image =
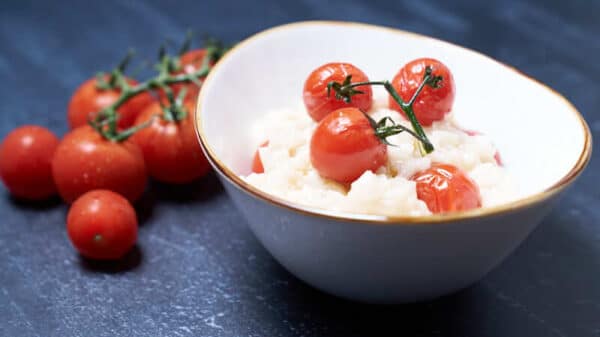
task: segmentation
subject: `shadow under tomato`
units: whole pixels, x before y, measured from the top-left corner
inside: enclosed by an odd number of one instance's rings
[[[142,227],[151,219],[156,202],[155,197],[151,190],[147,190],[143,195],[134,205],[136,212],[139,226]]]
[[[58,196],[53,196],[47,199],[35,201],[26,200],[17,198],[7,193],[5,197],[11,205],[19,209],[24,210],[32,210],[43,211],[52,209],[59,206],[63,203],[62,199]]]
[[[144,226],[152,218],[154,209],[157,204],[185,204],[201,202],[205,202],[223,192],[223,188],[213,171],[205,176],[190,183],[178,185],[161,183],[161,182],[151,180],[145,193],[134,205],[137,213],[139,226]]]
[[[139,246],[135,245],[127,254],[120,259],[107,261],[103,260],[97,260],[89,259],[80,255],[79,262],[81,267],[85,270],[98,273],[114,274],[121,273],[133,270],[142,264],[143,254]]]
[[[157,200],[164,202],[177,203],[202,202],[209,200],[216,195],[222,192],[223,188],[216,176],[216,174],[212,171],[205,176],[189,183],[185,184],[167,184],[156,181],[152,181],[150,185],[152,194],[154,194]]]

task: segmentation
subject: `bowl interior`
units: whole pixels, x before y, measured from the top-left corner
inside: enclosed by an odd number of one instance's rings
[[[241,43],[226,56],[211,73],[203,87],[198,106],[198,125],[205,144],[216,158],[236,174],[249,174],[254,150],[264,139],[253,127],[264,114],[278,109],[302,106],[301,94],[304,81],[311,70],[322,64],[333,61],[343,61],[353,63],[364,71],[371,80],[391,79],[405,62],[420,57],[434,57],[445,63],[452,70],[456,82],[457,94],[453,111],[460,124],[467,128],[477,130],[489,135],[499,148],[504,162],[519,184],[520,197],[525,197],[547,189],[568,175],[582,155],[587,141],[586,128],[577,112],[569,102],[548,88],[481,54],[444,42],[410,33],[368,25],[319,22],[309,22],[278,27],[256,35]]]

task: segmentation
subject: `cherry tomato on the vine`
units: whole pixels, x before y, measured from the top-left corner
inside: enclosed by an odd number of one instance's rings
[[[201,69],[207,54],[206,49],[194,49],[196,50],[191,50],[183,54],[179,59],[180,70],[174,73],[174,75],[185,74],[191,74]],[[201,88],[196,83],[178,83],[170,85],[176,97],[184,87],[187,89],[186,94],[186,98],[195,100]],[[208,65],[214,66],[215,62],[211,61]],[[165,96],[161,92],[161,97]],[[204,78],[198,78],[201,80]]]
[[[357,179],[367,170],[375,171],[387,162],[387,147],[376,135],[374,130],[366,116],[358,108],[342,108],[331,113],[321,120],[313,133],[310,144],[310,156],[312,164],[321,176],[343,183],[350,183]]]
[[[430,168],[415,174],[411,179],[416,182],[417,196],[419,199],[426,203],[429,209],[433,213],[443,213],[450,212],[465,211],[481,207],[481,197],[477,184],[471,179],[461,169],[449,164],[433,164]]]
[[[395,76],[391,83],[394,88],[399,94],[403,101],[407,102],[411,99],[424,78],[426,67],[431,67],[433,76],[442,76],[439,89],[426,86],[418,96],[413,106],[413,110],[416,117],[420,124],[424,126],[429,126],[435,121],[443,120],[445,116],[452,108],[455,95],[455,85],[453,76],[449,69],[444,64],[437,60],[429,58],[421,58],[412,61],[403,66]],[[395,100],[390,95],[389,102],[390,108],[398,111],[404,115],[404,113]]]
[[[132,202],[136,201],[143,193],[145,189],[147,178],[143,156],[138,146],[129,140],[119,142],[108,140],[103,137],[90,126],[83,126],[69,132],[60,143],[55,153],[52,163],[53,176],[59,193],[66,202],[70,203],[83,194],[93,189],[107,189],[119,193]]]
[[[347,103],[342,100],[336,99],[333,90],[328,96],[327,89],[328,84],[333,81],[343,83],[347,76],[352,75],[352,83],[369,81],[368,77],[360,69],[349,63],[329,63],[319,67],[310,73],[304,84],[303,95],[304,103],[310,116],[317,122],[321,120],[330,113],[338,109],[346,107],[354,107],[366,112],[371,108],[373,102],[372,93],[372,88],[368,85],[355,87],[355,89],[364,93],[355,94],[351,98],[351,102]]]
[[[69,211],[67,218],[67,233],[74,247],[84,256],[92,259],[107,260],[118,259],[124,256],[134,245],[137,239],[138,222],[135,211],[129,202],[120,195],[108,190],[93,190],[83,195],[74,202]]]
[[[252,172],[255,173],[264,173],[264,168],[258,149],[255,152],[253,159],[252,166]],[[269,142],[268,140],[260,144],[259,147],[264,147],[268,146]]]
[[[32,200],[44,199],[55,194],[56,189],[52,176],[51,164],[54,153],[59,143],[58,138],[48,129],[37,126],[29,125],[20,127],[9,133],[0,145],[0,176],[10,192],[17,198]]]
[[[155,179],[163,182],[180,184],[190,182],[207,174],[210,170],[210,165],[202,151],[194,129],[194,119],[193,114],[196,104],[191,100],[186,100],[183,104],[188,116],[179,121],[168,121],[163,118],[164,111],[159,103],[153,104],[143,111],[136,121],[136,125],[148,122],[153,119],[150,125],[137,132],[132,138],[142,151],[148,172]]]
[[[68,106],[68,119],[71,130],[72,129],[85,125],[96,113],[113,104],[120,97],[121,91],[118,89],[101,89],[97,87],[97,80],[95,77],[86,81],[73,93]],[[131,98],[118,108],[119,117],[118,126],[123,129],[131,126],[140,112],[148,105],[156,100],[147,91]],[[128,78],[127,81],[132,86],[137,84],[137,81]],[[108,81],[108,74],[104,79]]]

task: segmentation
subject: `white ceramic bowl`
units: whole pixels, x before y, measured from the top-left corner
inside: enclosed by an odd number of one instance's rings
[[[257,34],[240,43],[221,60],[206,80],[199,98],[197,112],[197,129],[202,146],[229,194],[264,247],[289,271],[306,282],[326,292],[345,298],[368,302],[393,303],[430,299],[459,290],[479,280],[518,246],[547,213],[563,190],[572,183],[587,164],[591,153],[591,135],[583,118],[567,100],[549,88],[482,54],[442,41],[398,30],[362,24],[335,22],[302,22],[276,27]],[[250,126],[268,111],[299,105],[304,80],[311,70],[326,62],[345,61],[358,65],[373,80],[390,79],[406,61],[423,56],[438,58],[450,67],[456,80],[457,94],[454,109],[458,121],[466,127],[483,131],[491,137],[500,149],[505,163],[520,185],[519,199],[501,206],[454,214],[397,218],[341,213],[301,206],[265,193],[244,182],[239,176],[250,173],[252,154],[263,139],[252,134]]]

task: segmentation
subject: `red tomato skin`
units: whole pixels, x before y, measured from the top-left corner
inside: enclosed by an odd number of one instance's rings
[[[154,103],[144,110],[135,122],[136,126],[155,118],[149,126],[139,131],[132,137],[132,141],[136,143],[142,151],[149,175],[158,181],[175,184],[184,184],[204,176],[210,171],[210,165],[203,153],[194,129],[194,117],[195,105],[194,101],[188,100],[183,103],[188,113],[186,118],[178,122],[169,122],[160,117],[153,117],[162,115],[163,111],[159,103]]]
[[[421,58],[412,61],[403,66],[392,80],[391,84],[398,93],[404,102],[408,102],[412,97],[421,83],[424,76],[426,67],[429,66],[433,69],[432,75],[442,75],[441,88],[434,88],[427,86],[423,89],[417,98],[413,106],[413,110],[416,117],[420,124],[424,126],[430,126],[435,121],[443,120],[445,116],[452,108],[455,96],[455,84],[453,76],[448,67],[439,61],[431,58]],[[389,107],[400,112],[404,117],[404,112],[391,96],[389,98]]]
[[[120,195],[108,190],[94,190],[86,193],[76,200],[70,208],[67,218],[67,232],[71,242],[81,255],[90,259],[105,260],[112,260],[121,258],[133,247],[137,240],[138,223],[135,211],[129,202]]]
[[[186,74],[191,74],[201,69],[206,55],[206,49],[194,49],[196,50],[191,50],[183,54],[180,58],[179,62],[181,69],[173,74],[175,75]],[[185,99],[188,100],[196,100],[200,90],[200,87],[194,83],[178,83],[170,85],[170,87],[176,97],[184,87],[187,88]],[[159,93],[161,100],[167,98],[161,90]],[[209,62],[210,66],[214,66],[215,62]],[[200,80],[204,79],[203,76]]]
[[[433,213],[441,213],[465,211],[481,207],[481,197],[477,184],[471,179],[460,169],[450,164],[434,164],[428,169],[417,173],[410,179],[416,182],[417,197],[426,203],[429,209]]]
[[[255,152],[253,159],[252,166],[252,172],[255,173],[259,174],[264,173],[264,168],[258,149]],[[264,147],[268,146],[269,142],[268,140],[259,145],[259,147]]]
[[[369,80],[365,73],[353,65],[348,63],[328,63],[317,68],[310,74],[305,82],[303,92],[303,99],[307,110],[312,119],[318,122],[330,113],[336,110],[346,107],[355,107],[365,112],[369,110],[373,104],[372,89],[370,86],[359,86],[354,89],[364,92],[363,93],[352,96],[350,104],[335,98],[335,93],[332,91],[328,97],[327,92],[327,85],[332,81],[343,82],[348,75],[352,75],[352,82],[364,82]]]
[[[86,125],[88,121],[93,115],[114,103],[120,96],[120,90],[116,89],[97,89],[97,79],[94,77],[83,83],[74,93],[70,100],[68,107],[68,121],[71,129]],[[124,129],[132,126],[137,116],[144,108],[155,100],[151,94],[145,92],[131,98],[118,109],[119,116],[118,127]],[[137,85],[137,81],[130,79],[126,79],[130,85]]]
[[[321,120],[313,133],[310,144],[310,156],[312,164],[321,176],[342,183],[350,183],[357,179],[366,171],[375,171],[387,162],[387,146],[378,139],[368,120],[361,111],[356,108],[342,108],[331,113]]]
[[[107,140],[89,126],[83,126],[73,130],[65,136],[57,148],[52,163],[52,172],[59,194],[67,203],[71,203],[80,196],[89,191],[97,189],[106,189],[120,194],[131,202],[135,202],[144,192],[147,180],[146,171],[142,153],[136,144],[128,140],[120,143]]]
[[[17,198],[27,200],[42,200],[56,194],[56,188],[52,176],[51,163],[53,155],[59,143],[58,138],[49,130],[39,126],[27,125],[18,128],[9,133],[0,145],[0,176],[10,193]]]

